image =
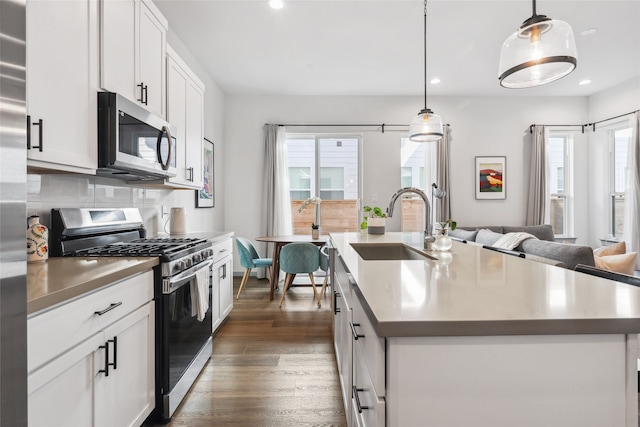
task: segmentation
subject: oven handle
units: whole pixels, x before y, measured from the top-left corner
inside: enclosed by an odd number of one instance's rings
[[[183,286],[191,280],[195,276],[198,271],[202,269],[211,267],[213,265],[213,261],[214,260],[210,259],[186,270],[177,275],[167,279],[163,279],[163,294],[168,294],[172,293],[177,289]]]

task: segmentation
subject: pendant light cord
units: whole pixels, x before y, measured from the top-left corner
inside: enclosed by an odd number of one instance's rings
[[[537,15],[536,8],[536,0],[532,0],[533,16],[536,16]]]
[[[424,109],[427,110],[427,0],[425,0],[424,3],[424,61]]]

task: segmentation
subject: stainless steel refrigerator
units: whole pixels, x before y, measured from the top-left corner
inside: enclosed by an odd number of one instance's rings
[[[0,0],[0,426],[27,426],[27,419],[26,271],[26,81],[25,0]]]

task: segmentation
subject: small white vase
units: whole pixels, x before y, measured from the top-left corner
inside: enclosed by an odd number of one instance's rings
[[[312,229],[312,239],[319,239],[319,229]]]

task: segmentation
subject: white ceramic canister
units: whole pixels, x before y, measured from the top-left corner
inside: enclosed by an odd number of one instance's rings
[[[172,207],[170,215],[170,235],[178,234],[182,234],[186,233],[186,218],[185,209],[182,207]]]
[[[49,254],[48,243],[48,230],[46,226],[39,223],[39,216],[35,215],[28,218],[28,226],[26,235],[27,239],[27,261],[30,262],[44,261],[48,259]]]

